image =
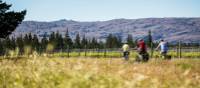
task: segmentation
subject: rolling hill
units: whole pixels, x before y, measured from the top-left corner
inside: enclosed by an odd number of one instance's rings
[[[72,38],[74,38],[77,33],[80,33],[81,36],[85,35],[87,38],[95,37],[99,40],[104,40],[108,35],[109,34],[113,34],[122,38],[124,41],[129,33],[130,34],[132,35],[134,39],[143,37],[147,36],[149,30],[153,31],[152,32],[152,35],[154,40],[164,39],[168,41],[169,42],[176,42],[180,40],[180,41],[188,43],[193,42],[200,42],[200,18],[144,18],[142,19],[117,19],[105,21],[84,22],[75,21],[71,20],[63,20],[48,22],[29,21],[25,21],[13,32],[12,36],[18,36],[22,34],[23,35],[27,33],[31,33],[36,34],[41,38],[45,34],[49,35],[50,33],[59,31],[64,37],[64,35],[67,30],[68,29]]]

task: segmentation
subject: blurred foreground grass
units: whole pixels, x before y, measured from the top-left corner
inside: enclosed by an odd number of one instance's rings
[[[0,58],[0,88],[200,88],[200,59],[181,59],[165,60],[153,59],[146,63],[140,63],[126,62],[118,58],[112,58],[114,59],[106,58],[84,58],[78,57],[70,58],[54,57],[50,58],[46,57],[28,58],[22,57],[24,58],[5,59]]]

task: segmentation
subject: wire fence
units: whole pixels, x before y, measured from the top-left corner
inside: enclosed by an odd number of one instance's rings
[[[76,57],[80,56],[85,57],[121,57],[123,56],[123,52],[121,48],[111,48],[101,49],[95,48],[97,49],[70,49],[54,51],[54,55],[61,56],[72,57]],[[200,47],[180,47],[176,46],[178,47],[169,48],[168,53],[170,55],[171,55],[176,58],[189,57],[195,57],[199,58],[200,56]],[[158,56],[160,54],[159,51],[157,51],[153,49],[147,49],[150,56],[153,57]],[[130,56],[133,57],[137,54],[137,50],[133,48],[131,48],[130,51]]]

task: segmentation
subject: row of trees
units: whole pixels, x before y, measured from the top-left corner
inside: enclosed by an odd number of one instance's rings
[[[6,54],[4,53],[8,50],[15,50],[17,47],[21,53],[23,53],[25,48],[30,46],[31,50],[39,52],[46,52],[47,49],[50,44],[53,48],[53,51],[65,51],[69,49],[93,49],[100,48],[98,49],[107,48],[120,48],[122,45],[122,41],[121,37],[113,35],[114,34],[109,34],[105,42],[99,41],[95,38],[87,38],[84,36],[80,36],[78,33],[75,38],[76,39],[72,39],[69,35],[69,33],[68,30],[65,34],[65,36],[63,36],[57,32],[52,32],[49,37],[48,37],[44,35],[42,39],[39,39],[37,35],[34,34],[34,35],[30,33],[23,36],[22,35],[16,38],[14,37],[9,38],[9,37],[6,38],[0,41],[0,54]],[[132,35],[128,35],[126,40],[131,47],[135,47],[135,43],[132,37]]]

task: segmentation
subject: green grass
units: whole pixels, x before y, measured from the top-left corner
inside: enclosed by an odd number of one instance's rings
[[[24,57],[19,58],[0,58],[0,88],[200,88],[200,69],[199,71],[200,63],[200,59],[178,59],[168,60],[152,59],[147,63],[134,63],[134,61],[128,62],[123,61],[121,58],[93,58],[73,57],[69,58],[63,57],[34,57],[30,58]]]
[[[85,55],[85,52],[79,52],[81,53],[75,52],[71,52],[70,51],[69,56],[67,52],[58,52],[60,53],[55,53],[51,56],[56,57],[69,57],[67,56],[72,57],[93,57],[97,58],[95,57],[104,58],[104,57],[111,58],[118,58],[122,57],[122,52],[109,52],[103,53],[105,52],[98,52],[100,53],[96,52],[87,52]],[[200,58],[200,52],[182,52],[182,57],[185,58]],[[178,58],[178,56],[176,52],[170,52],[167,54],[172,56],[172,58]],[[157,52],[157,51],[153,53],[153,58],[159,58],[160,54],[160,52]],[[131,58],[135,58],[137,54],[137,52],[130,52],[130,56]],[[151,55],[150,53],[149,51],[149,55]]]

